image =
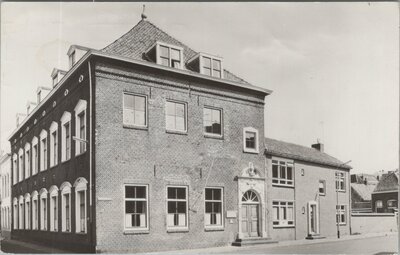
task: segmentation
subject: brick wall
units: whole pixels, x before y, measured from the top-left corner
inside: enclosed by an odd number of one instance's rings
[[[393,208],[388,208],[388,203],[386,203],[390,200],[394,200],[398,201],[398,192],[396,191],[392,192],[378,193],[373,193],[371,196],[372,200],[371,202],[372,208],[372,212],[387,213],[393,213]],[[376,202],[379,200],[383,201],[382,202],[382,205],[383,207],[377,210],[376,206]],[[397,206],[397,201],[396,203],[396,208]]]
[[[264,134],[264,95],[246,93],[240,90],[236,91],[221,84],[204,83],[190,78],[159,72],[155,75],[153,71],[136,66],[119,66],[115,63],[108,65],[99,62],[96,66],[96,188],[97,195],[96,210],[97,251],[106,252],[134,252],[179,249],[227,245],[235,240],[238,228],[237,219],[230,221],[225,218],[223,231],[204,231],[204,186],[216,186],[224,188],[224,217],[226,210],[237,210],[238,200],[237,182],[235,178],[252,161],[255,167],[263,172],[264,164],[262,141]],[[149,232],[136,234],[124,232],[123,184],[149,184]],[[179,233],[168,233],[166,225],[166,187],[166,185],[187,185],[189,193],[189,208],[195,208],[189,211],[189,231]],[[142,130],[123,127],[122,102],[123,90],[148,95],[148,129]],[[188,109],[188,134],[170,134],[165,131],[165,104],[167,98],[186,102]],[[218,107],[223,109],[223,139],[205,138],[203,132],[203,105]],[[243,153],[243,128],[251,126],[259,130],[260,154]]]

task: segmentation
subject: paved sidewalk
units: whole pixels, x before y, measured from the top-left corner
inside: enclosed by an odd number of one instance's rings
[[[148,254],[172,254],[170,253],[179,254],[202,254],[223,253],[230,254],[228,253],[237,252],[241,249],[246,249],[252,247],[257,247],[261,249],[264,247],[267,248],[289,246],[311,244],[329,243],[340,242],[348,240],[356,240],[370,238],[386,236],[393,236],[399,234],[396,232],[387,232],[385,233],[373,233],[358,235],[347,235],[343,236],[339,239],[336,237],[332,237],[321,239],[307,240],[307,239],[284,241],[280,241],[279,243],[265,244],[254,246],[239,247],[229,246],[217,247],[197,249],[179,250],[174,251],[156,252],[145,253]]]

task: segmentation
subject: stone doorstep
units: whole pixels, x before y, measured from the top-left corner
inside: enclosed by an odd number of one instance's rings
[[[321,234],[315,234],[311,235],[308,235],[305,239],[309,240],[320,239],[324,239],[327,237],[323,236],[319,235]]]
[[[273,240],[270,238],[248,238],[244,239],[237,239],[234,243],[233,241],[232,246],[247,246],[254,245],[267,244],[278,243],[278,241]]]

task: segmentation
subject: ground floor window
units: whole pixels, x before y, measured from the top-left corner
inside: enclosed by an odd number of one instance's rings
[[[14,203],[13,215],[14,213],[13,222],[13,229],[18,229],[18,206],[16,200]]]
[[[187,220],[187,212],[188,208],[187,197],[187,187],[167,187],[167,227],[171,228],[182,227],[188,227]]]
[[[30,201],[26,201],[25,204],[25,229],[30,229],[30,224],[31,214]]]
[[[273,225],[274,227],[287,226],[294,226],[294,202],[292,201],[273,201]]]
[[[21,199],[19,206],[19,229],[24,229],[24,204],[22,200]]]
[[[58,206],[57,207],[58,201],[58,196],[56,195],[51,195],[50,200],[50,231],[57,231],[58,227]]]
[[[71,198],[70,193],[64,193],[62,197],[62,231],[66,232],[70,232],[71,231],[71,227],[70,223],[71,219],[71,211],[70,204]]]
[[[148,190],[147,186],[143,185],[125,185],[125,229],[148,229]]]
[[[40,205],[41,209],[40,214],[41,214],[40,225],[40,229],[43,230],[47,230],[47,197],[41,197]]]
[[[86,233],[86,190],[76,191],[76,232],[79,233]]]
[[[37,230],[38,228],[38,202],[37,198],[32,200],[32,228],[33,230]]]
[[[205,225],[208,226],[222,226],[222,219],[223,193],[223,189],[221,188],[206,188],[205,191]]]
[[[340,224],[341,225],[345,225],[346,223],[346,206],[344,205],[336,205],[336,223]]]

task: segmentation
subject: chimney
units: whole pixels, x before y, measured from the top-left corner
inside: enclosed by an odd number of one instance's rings
[[[324,145],[318,141],[316,144],[312,144],[311,147],[321,152],[324,152]]]
[[[29,115],[36,106],[37,104],[35,102],[29,101],[27,103],[27,115]]]
[[[61,80],[66,73],[67,72],[56,68],[54,68],[51,74],[52,80],[52,87],[54,88]]]
[[[17,113],[16,116],[16,126],[18,127],[22,122],[26,116],[26,114],[21,113]]]

